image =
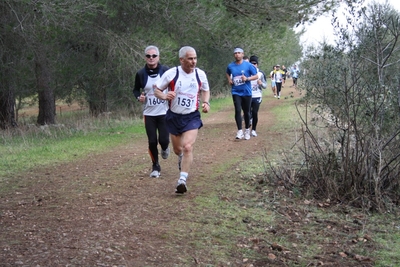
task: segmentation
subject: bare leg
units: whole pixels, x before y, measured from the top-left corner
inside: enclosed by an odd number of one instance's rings
[[[197,137],[198,129],[193,129],[195,130],[190,130],[179,135],[171,135],[171,139],[174,149],[175,154],[179,155],[183,155],[181,165],[181,170],[178,181],[176,189],[176,193],[182,194],[187,191],[186,182],[191,165],[193,161],[193,147]]]
[[[176,155],[180,155],[183,153],[182,163],[181,167],[181,171],[184,172],[188,173],[190,169],[190,167],[193,161],[193,147],[197,137],[198,131],[198,129],[193,129],[195,130],[190,130],[181,134],[182,135],[171,135],[171,141],[173,146],[174,152]]]

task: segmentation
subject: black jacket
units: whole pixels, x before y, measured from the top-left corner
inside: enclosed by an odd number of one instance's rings
[[[158,65],[155,69],[149,69],[147,65],[147,63],[144,68],[140,69],[136,74],[135,79],[135,84],[133,89],[133,93],[136,99],[141,95],[142,90],[146,85],[148,77],[154,77],[158,75],[159,73],[161,77],[163,73],[169,69],[169,67],[159,64]]]

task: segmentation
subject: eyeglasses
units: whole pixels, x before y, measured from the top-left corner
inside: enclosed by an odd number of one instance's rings
[[[155,58],[159,56],[155,54],[151,55],[147,54],[146,55],[145,54],[146,58]]]
[[[256,65],[258,63],[254,62],[251,62],[251,64]]]

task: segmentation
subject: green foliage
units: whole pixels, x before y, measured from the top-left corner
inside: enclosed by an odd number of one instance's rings
[[[6,84],[8,88],[12,87],[15,99],[36,95],[35,82],[42,78],[35,76],[35,62],[40,54],[42,64],[46,64],[49,96],[53,93],[55,100],[81,101],[84,96],[94,115],[110,110],[132,106],[132,90],[134,74],[144,65],[143,50],[147,45],[154,44],[161,49],[162,63],[171,66],[179,64],[177,56],[179,48],[184,45],[190,45],[196,48],[198,55],[198,66],[207,72],[214,95],[229,91],[226,81],[225,70],[228,63],[233,60],[232,49],[236,46],[242,46],[249,55],[254,54],[258,55],[264,70],[277,63],[290,65],[301,57],[301,49],[297,36],[292,29],[295,24],[300,24],[332,8],[337,1],[312,1],[300,0],[288,3],[255,0],[247,1],[216,0],[208,1],[155,1],[133,0],[118,2],[108,0],[24,1],[12,0],[0,3],[1,21],[0,34],[2,50],[13,57],[6,58],[2,57],[2,66],[14,73],[12,82],[4,82],[4,75],[0,76],[0,84]]]
[[[354,23],[354,33],[341,27],[341,38],[335,47],[323,43],[320,50],[310,54],[302,67],[307,70],[303,85],[307,92],[307,102],[313,105],[311,122],[305,114],[305,124],[306,130],[303,138],[309,137],[304,153],[307,159],[310,176],[319,194],[344,201],[350,201],[367,209],[383,211],[391,208],[391,203],[398,200],[400,184],[398,180],[400,159],[399,96],[399,76],[395,70],[399,69],[399,49],[400,25],[399,14],[387,5],[374,4],[359,12],[360,16],[352,15],[358,23]],[[318,138],[318,127],[328,128],[328,136]]]

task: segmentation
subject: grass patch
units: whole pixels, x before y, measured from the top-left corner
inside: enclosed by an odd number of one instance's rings
[[[145,135],[145,131],[143,122],[141,118],[132,118],[128,116],[112,117],[102,117],[94,119],[84,114],[84,111],[64,112],[60,118],[61,124],[54,126],[37,127],[31,125],[21,130],[17,129],[14,131],[1,131],[0,142],[0,177],[8,177],[18,172],[25,171],[40,166],[71,161],[92,154],[100,153],[110,148],[124,144],[136,136],[141,136]],[[202,117],[205,118],[211,114],[217,112],[230,104],[231,98],[215,98],[210,101],[212,106],[210,113],[202,113]]]
[[[389,267],[400,266],[400,253],[399,255],[400,247],[400,222],[398,216],[391,215],[390,214],[379,216],[373,216],[371,223],[375,225],[374,238],[375,242],[379,243],[379,249],[373,254],[378,260],[375,266],[385,267]]]
[[[344,266],[398,266],[400,261],[398,254],[400,250],[400,225],[395,226],[384,223],[388,221],[394,222],[399,221],[391,215],[382,216],[374,214],[366,215],[359,210],[346,207],[327,201],[317,202],[304,199],[300,193],[287,190],[281,185],[269,185],[265,175],[268,170],[264,163],[265,159],[261,150],[259,155],[255,154],[251,157],[241,158],[233,157],[215,170],[213,179],[219,180],[213,186],[219,186],[207,194],[195,197],[196,205],[190,207],[186,215],[189,222],[186,231],[190,233],[190,239],[194,240],[191,248],[195,251],[207,251],[210,262],[219,263],[232,261],[232,255],[237,255],[239,263],[241,258],[264,263],[258,266],[271,266],[268,257],[270,253],[285,259],[285,266],[316,266],[320,263]],[[274,165],[281,165],[288,160],[296,160],[297,156],[293,150],[287,160],[282,160],[282,150],[291,151],[294,140],[293,122],[298,124],[294,101],[288,99],[285,104],[274,109],[279,124],[268,131],[281,131],[284,140],[293,140],[286,142],[286,146],[272,155],[276,158]],[[282,251],[271,249],[275,245],[284,249]],[[224,101],[225,105],[231,105],[230,101]],[[176,225],[183,225],[176,221]]]
[[[142,136],[145,132],[142,121],[137,119],[127,121],[113,119],[105,121],[93,121],[84,126],[77,124],[72,127],[47,126],[31,129],[25,132],[9,133],[2,132],[1,141],[2,145],[0,148],[0,177],[8,177],[17,172],[25,171],[35,167],[75,160],[88,155],[102,152],[112,147],[120,145],[127,142],[136,136]]]
[[[143,122],[141,118],[131,118],[127,116],[114,118],[110,117],[105,117],[94,119],[85,115],[83,111],[75,112],[64,112],[60,118],[61,124],[54,126],[49,126],[41,127],[31,126],[22,130],[8,131],[1,132],[0,141],[0,177],[9,177],[17,172],[25,171],[40,166],[71,161],[92,154],[100,153],[112,147],[118,146],[126,143],[137,135],[141,136],[145,135],[145,131]],[[210,101],[212,106],[210,113],[202,113],[202,117],[205,118],[211,114],[217,112],[230,104],[231,98],[215,98]]]
[[[212,113],[217,112],[226,108],[232,105],[232,97],[230,96],[224,96],[222,97],[212,98],[210,101],[211,107],[210,111],[212,115]]]
[[[272,112],[277,121],[271,129],[273,131],[285,131],[290,130],[297,129],[301,126],[300,121],[298,117],[298,114],[295,108],[295,104],[296,100],[294,98],[291,98],[284,100],[285,105],[279,105],[272,109]]]

